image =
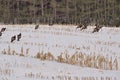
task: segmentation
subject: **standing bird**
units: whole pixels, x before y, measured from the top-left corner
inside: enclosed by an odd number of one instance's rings
[[[35,28],[35,30],[39,28],[39,25],[36,25]]]
[[[49,26],[52,26],[53,24],[53,22],[51,22],[50,21]]]
[[[82,28],[82,26],[84,25],[80,24],[76,27],[76,29],[81,28]]]
[[[3,32],[7,29],[5,28],[3,28],[2,27],[1,32]]]
[[[95,24],[96,27],[94,29],[92,33],[96,32],[100,32],[98,31],[103,27],[97,24]]]
[[[22,34],[20,32],[17,36],[17,40],[18,42],[21,38]]]
[[[16,36],[15,35],[11,37],[11,41],[12,43],[15,39],[16,41]]]
[[[81,29],[81,30],[86,29],[87,29],[87,26],[89,25],[85,24],[84,25]]]
[[[0,36],[2,36],[2,32],[0,32]]]

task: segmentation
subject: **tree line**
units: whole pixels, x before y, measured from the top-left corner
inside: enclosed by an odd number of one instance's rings
[[[120,1],[118,0],[0,0],[0,23],[11,24],[17,24],[38,23],[45,24],[49,23],[62,24],[71,24],[86,23],[90,24],[93,23],[97,23],[101,24],[114,26],[117,25],[119,26],[120,24],[120,15],[119,17],[120,9]]]

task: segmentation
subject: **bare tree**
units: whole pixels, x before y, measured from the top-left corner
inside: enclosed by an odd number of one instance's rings
[[[53,6],[53,10],[54,20],[57,20],[56,19],[56,15],[57,17],[56,12],[57,9],[56,8],[57,3],[56,0],[52,0],[52,3],[55,3],[51,5]],[[55,22],[56,22],[57,21],[55,21]]]
[[[66,12],[67,24],[69,20],[69,0],[66,0]]]
[[[75,24],[77,24],[77,9],[76,0],[74,0],[75,12],[75,17],[74,15],[75,19]]]

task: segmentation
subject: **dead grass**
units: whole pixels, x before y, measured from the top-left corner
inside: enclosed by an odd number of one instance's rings
[[[70,64],[73,65],[77,65],[78,67],[78,64],[81,68],[82,66],[87,67],[94,68],[104,70],[118,70],[118,58],[113,59],[106,57],[108,56],[99,55],[94,53],[94,55],[92,54],[88,54],[86,55],[81,52],[76,52],[72,55],[69,55],[68,51],[66,49],[63,53],[59,53],[61,54],[57,56],[59,57],[55,58],[54,55],[50,52],[46,53],[42,52],[38,52],[35,57],[36,58],[42,60],[56,61],[62,63]],[[2,52],[3,54],[8,55],[16,55],[19,53],[14,50],[11,50],[11,48],[9,45],[7,50],[4,49]],[[29,56],[29,48],[28,48],[24,50],[22,46],[21,49],[21,53],[20,51],[19,56],[21,56],[25,57]],[[87,49],[86,47],[85,49]],[[105,65],[106,64],[108,65]]]

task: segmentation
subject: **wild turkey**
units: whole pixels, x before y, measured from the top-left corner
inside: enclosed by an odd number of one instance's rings
[[[96,32],[100,32],[98,31],[103,27],[97,24],[95,24],[96,27],[94,29],[92,33]]]
[[[82,26],[84,25],[80,24],[76,27],[76,29],[81,28],[82,28]]]
[[[35,29],[38,29],[39,27],[39,25],[37,25],[36,24]]]
[[[1,32],[3,32],[7,29],[5,28],[3,28],[2,27]]]
[[[84,25],[81,29],[81,30],[86,29],[87,29],[87,26],[89,25],[85,24]]]
[[[53,24],[53,22],[51,22],[50,21],[49,26],[52,26]]]
[[[16,41],[16,36],[15,35],[11,37],[11,41],[12,43],[15,39]]]
[[[20,32],[17,36],[17,40],[18,42],[21,38],[22,34]]]
[[[0,36],[2,36],[2,32],[0,32]]]

